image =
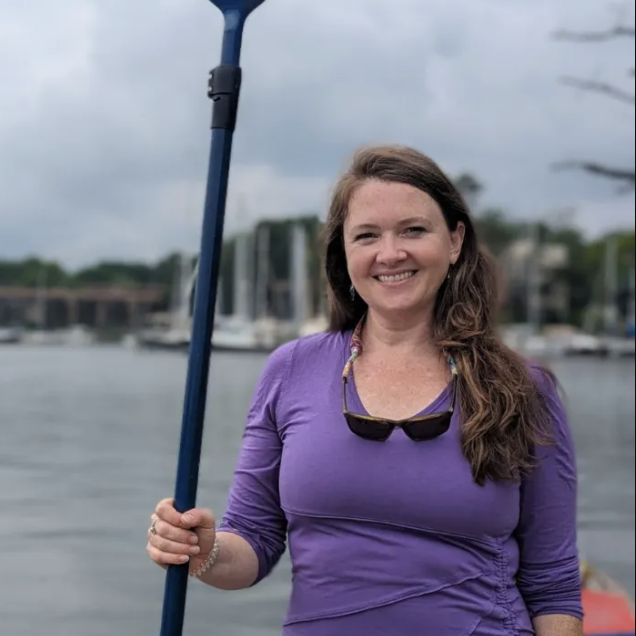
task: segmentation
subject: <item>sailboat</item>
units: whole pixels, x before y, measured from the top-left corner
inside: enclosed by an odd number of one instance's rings
[[[264,225],[257,230],[257,276],[254,288],[256,304],[255,319],[252,319],[250,309],[253,287],[250,272],[253,272],[251,257],[254,251],[252,247],[253,235],[242,235],[237,238],[234,256],[234,313],[228,316],[221,314],[217,317],[212,336],[212,350],[240,353],[270,353],[279,343],[278,322],[269,315],[268,306],[269,268],[269,256],[270,242],[269,229]]]
[[[149,349],[155,349],[185,351],[189,349],[191,328],[190,321],[190,301],[196,272],[192,271],[189,258],[183,251],[179,257],[179,266],[175,272],[175,277],[173,282],[170,315],[170,320],[168,328],[156,328],[142,331],[135,336],[135,342],[138,347]]]
[[[328,326],[324,302],[320,306],[318,314],[314,315],[312,308],[311,294],[312,290],[308,262],[306,228],[299,222],[294,228],[292,266],[294,305],[294,316],[296,324],[297,337],[302,337],[311,335],[325,331]]]
[[[22,330],[18,328],[4,327],[6,328],[0,328],[0,345],[20,344],[22,340]]]
[[[627,333],[621,334],[619,328],[619,312],[617,302],[619,283],[618,240],[614,235],[606,239],[605,250],[605,261],[603,271],[604,277],[602,299],[597,299],[590,304],[587,311],[585,330],[585,334],[576,334],[572,339],[566,351],[566,355],[594,355],[604,357],[634,357],[636,350],[634,339],[629,337]],[[630,271],[630,297],[628,323],[634,320],[634,275],[633,267]],[[600,336],[591,335],[600,320],[602,324]]]

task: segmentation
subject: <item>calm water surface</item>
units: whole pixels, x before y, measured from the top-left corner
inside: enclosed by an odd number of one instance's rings
[[[0,594],[0,634],[10,636],[158,636],[164,584],[164,573],[147,559],[145,548],[149,515],[158,499],[173,493],[186,362],[184,357],[167,353],[137,352],[116,348],[50,349],[0,347]],[[572,426],[576,438],[580,475],[580,546],[585,555],[634,590],[634,361],[569,361],[552,364],[567,392]],[[251,394],[265,358],[224,354],[213,359],[198,503],[222,512]],[[185,636],[278,636],[289,592],[289,564],[286,558],[268,580],[249,591],[222,593],[193,582],[189,587]]]

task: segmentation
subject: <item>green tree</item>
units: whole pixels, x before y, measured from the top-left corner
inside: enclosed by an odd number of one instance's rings
[[[55,261],[47,261],[35,257],[31,257],[20,261],[0,261],[0,285],[13,286],[30,287],[47,286],[51,287],[68,285],[71,278],[67,272]]]
[[[453,180],[455,186],[460,192],[466,201],[470,209],[475,213],[479,198],[484,188],[482,183],[473,175],[469,173],[462,173]]]
[[[519,238],[526,232],[523,224],[514,222],[507,218],[505,213],[502,209],[494,208],[489,208],[480,213],[475,216],[475,227],[480,240],[496,256],[500,256],[505,249],[513,241]]]
[[[89,285],[93,284],[104,285],[117,285],[130,286],[145,285],[152,282],[153,274],[153,267],[144,263],[105,261],[81,270],[76,273],[74,277],[75,284],[80,285]]]

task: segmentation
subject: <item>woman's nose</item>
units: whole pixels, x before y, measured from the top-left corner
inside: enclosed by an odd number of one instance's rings
[[[406,254],[395,239],[394,237],[383,237],[379,244],[379,250],[376,258],[377,262],[388,266],[400,262],[406,258]]]

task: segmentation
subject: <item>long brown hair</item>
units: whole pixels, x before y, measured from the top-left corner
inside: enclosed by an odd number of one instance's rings
[[[459,371],[460,407],[464,422],[462,441],[464,455],[471,464],[474,480],[482,485],[488,480],[511,480],[532,467],[535,445],[547,442],[549,418],[539,390],[525,361],[505,345],[497,334],[496,320],[500,303],[500,287],[495,263],[486,248],[479,243],[467,205],[459,191],[434,161],[414,149],[398,146],[380,146],[360,149],[355,155],[351,166],[342,176],[335,187],[325,229],[325,263],[329,300],[329,330],[336,331],[352,330],[367,310],[367,305],[357,294],[351,299],[343,237],[343,228],[351,196],[361,184],[370,179],[408,184],[429,194],[441,208],[448,228],[453,232],[461,221],[466,229],[461,254],[449,278],[439,290],[434,311],[433,335],[437,345],[453,355]]]

